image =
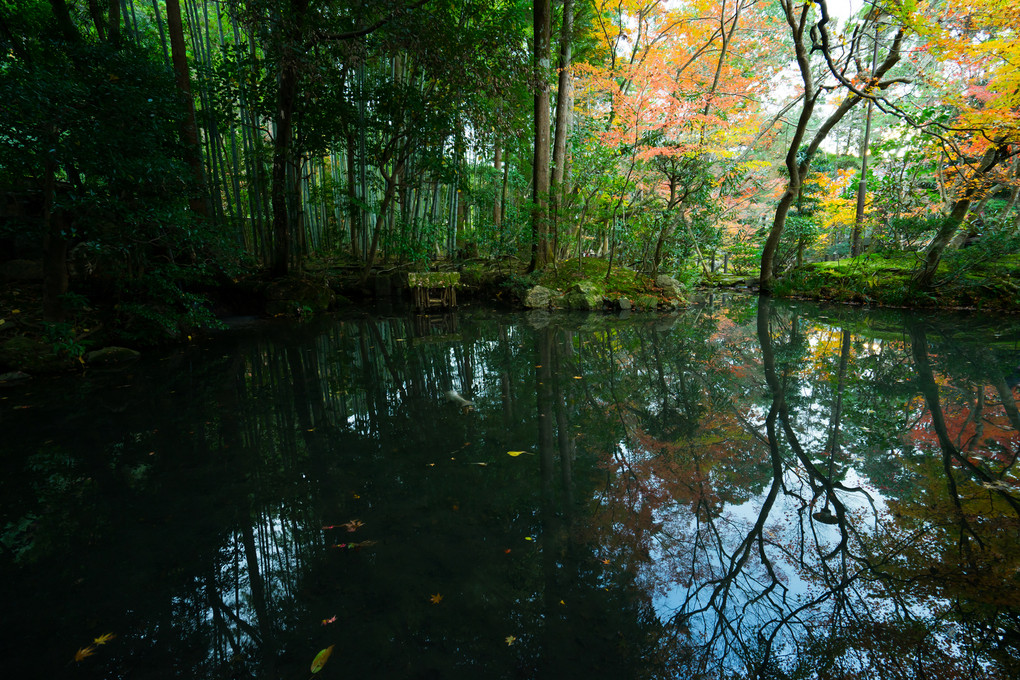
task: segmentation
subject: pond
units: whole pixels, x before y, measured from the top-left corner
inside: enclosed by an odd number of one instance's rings
[[[1020,417],[1020,319],[972,315],[929,316],[737,297],[711,300],[673,315],[616,317],[475,310],[428,316],[396,314],[277,323],[239,330],[115,370],[36,380],[0,389],[0,599],[0,648],[6,678],[724,678],[759,677],[1008,678],[1020,668]]]

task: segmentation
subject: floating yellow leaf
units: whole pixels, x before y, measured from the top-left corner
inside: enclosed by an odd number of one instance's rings
[[[513,457],[516,457],[521,455],[530,453],[531,452],[523,451],[508,451],[507,454]]]
[[[515,642],[517,638],[512,635],[510,635],[505,638],[506,645],[508,646],[512,645]]]
[[[94,638],[93,642],[98,645],[102,645],[108,642],[116,637],[116,635],[112,633],[107,633],[95,638]]]
[[[532,541],[534,540],[533,537],[527,536],[529,537],[525,537],[524,540],[528,541]]]
[[[330,646],[320,651],[314,659],[311,665],[311,671],[313,674],[321,671],[331,655],[335,645],[330,645]]]
[[[430,596],[430,601],[434,604],[438,604],[442,601],[443,597],[443,595],[437,593]]]
[[[95,645],[90,645],[90,646],[79,649],[76,653],[74,657],[74,661],[79,662],[90,656],[94,654],[95,650]]]

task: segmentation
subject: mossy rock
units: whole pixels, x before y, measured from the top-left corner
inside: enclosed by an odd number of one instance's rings
[[[560,298],[561,303],[569,309],[587,311],[598,309],[602,306],[602,294],[595,285],[587,281],[581,281],[571,287],[565,295]]]
[[[120,364],[135,360],[141,355],[138,351],[127,348],[114,346],[111,346],[89,352],[85,356],[85,362],[91,366],[104,366]]]
[[[315,313],[327,311],[336,301],[335,292],[325,283],[318,280],[302,278],[287,278],[270,283],[267,287],[265,292],[267,300],[266,312],[272,316],[311,312]]]
[[[684,290],[682,284],[673,277],[666,275],[658,275],[655,280],[655,286],[663,290],[666,296],[673,299],[683,301],[684,299]]]
[[[523,304],[526,308],[533,309],[548,309],[554,297],[554,291],[542,286],[534,286],[528,291],[523,300]]]
[[[74,367],[77,362],[71,357],[57,353],[51,344],[37,338],[32,338],[25,336],[15,336],[5,341],[0,347],[0,367],[32,373],[46,373],[63,371]]]

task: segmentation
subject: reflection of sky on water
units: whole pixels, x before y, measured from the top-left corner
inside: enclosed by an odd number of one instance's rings
[[[763,597],[763,590],[772,583],[756,553],[734,579],[723,608],[713,601],[713,581],[723,577],[738,546],[759,519],[768,491],[741,504],[726,504],[716,521],[722,541],[720,545],[695,544],[696,523],[684,507],[662,513],[654,519],[664,527],[654,544],[647,572],[643,574],[653,598],[654,607],[661,620],[668,621],[679,613],[706,610],[684,622],[696,642],[707,642],[716,635],[715,656],[725,660],[721,665],[732,670],[744,669],[736,638],[752,640],[760,633],[767,635],[777,627],[781,629],[772,648],[778,659],[797,654],[797,638],[807,628],[819,628],[830,624],[836,604],[831,596],[805,609],[800,608],[823,595],[825,589],[804,577],[795,552],[797,546],[804,545],[803,563],[814,569],[840,540],[840,527],[814,521],[799,499],[780,493],[769,512],[765,528],[766,550],[776,576],[775,592]],[[852,468],[845,472],[844,485],[863,488],[871,498],[859,493],[840,491],[839,496],[846,506],[848,518],[862,535],[874,532],[888,508],[887,498]],[[865,587],[853,592],[854,606],[867,608],[869,615],[878,618],[893,613],[893,606],[880,599],[868,597],[872,592]],[[697,562],[703,575],[684,584],[677,582],[677,553],[689,555],[691,565]],[[783,486],[810,494],[810,489],[797,471],[786,471]],[[920,604],[913,613],[923,617],[928,610]],[[731,635],[718,633],[720,628],[729,628]]]

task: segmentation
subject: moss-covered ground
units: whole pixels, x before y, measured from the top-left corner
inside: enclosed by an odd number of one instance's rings
[[[914,284],[913,277],[920,264],[920,255],[912,253],[868,254],[855,258],[810,264],[786,275],[776,283],[775,295],[846,302],[906,307],[935,308],[958,308],[1020,311],[1020,255],[1011,255],[989,260],[967,258],[966,253],[948,257],[940,266],[935,279],[935,286],[925,291]]]

